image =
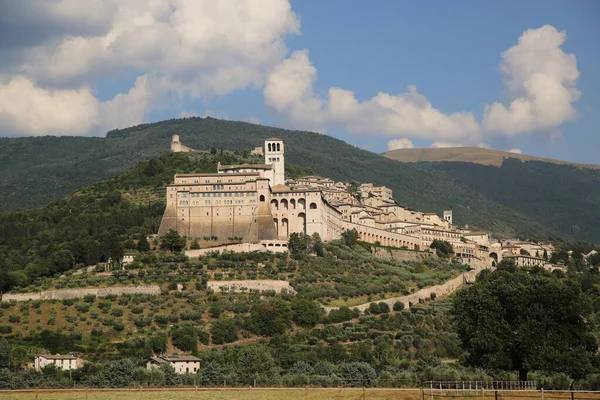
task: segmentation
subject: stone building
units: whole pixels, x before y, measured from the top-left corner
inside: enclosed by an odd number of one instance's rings
[[[72,370],[80,368],[83,366],[83,360],[79,358],[72,355],[57,355],[39,354],[35,359],[34,364],[35,370],[39,372],[42,369],[50,365],[53,365],[60,369],[65,370]]]
[[[172,229],[189,238],[216,237],[220,239],[231,237],[241,237],[243,243],[257,243],[276,240],[287,240],[292,233],[318,234],[325,240],[337,239],[344,230],[356,229],[361,240],[382,245],[418,250],[427,248],[434,239],[446,240],[453,244],[461,243],[461,232],[451,225],[451,213],[445,212],[443,218],[433,213],[425,213],[401,206],[393,200],[392,191],[388,188],[371,184],[352,185],[317,176],[308,176],[285,180],[285,148],[282,139],[272,138],[264,142],[264,164],[218,165],[216,173],[192,174],[176,174],[173,183],[166,187],[167,204],[158,234],[163,235]],[[474,257],[480,256],[481,249],[474,245],[465,247],[465,252]]]
[[[163,364],[167,364],[172,366],[177,374],[195,374],[200,368],[200,358],[190,355],[161,355],[159,356],[155,356],[150,358],[146,365],[146,369],[157,369]]]

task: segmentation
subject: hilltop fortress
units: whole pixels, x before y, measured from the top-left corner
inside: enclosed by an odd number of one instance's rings
[[[318,234],[325,241],[337,239],[343,231],[356,229],[362,241],[411,250],[426,250],[435,239],[445,240],[452,244],[456,255],[466,263],[478,261],[493,266],[502,258],[503,250],[490,245],[488,232],[472,232],[453,225],[451,210],[443,211],[442,217],[434,213],[423,213],[400,205],[393,200],[391,189],[367,183],[357,184],[338,182],[316,176],[306,176],[294,179],[285,179],[285,144],[281,139],[273,138],[265,140],[264,149],[256,147],[252,154],[264,154],[264,164],[218,165],[216,173],[188,174],[176,174],[173,183],[166,187],[167,204],[158,234],[163,235],[172,229],[189,238],[233,238],[244,243],[269,243],[284,246],[292,233]],[[175,152],[189,152],[194,150],[181,144],[178,134],[173,136],[171,150]],[[526,262],[544,264],[540,256]],[[511,256],[519,256],[511,249]]]

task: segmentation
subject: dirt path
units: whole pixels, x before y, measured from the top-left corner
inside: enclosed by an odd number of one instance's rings
[[[457,290],[466,282],[474,282],[476,275],[484,268],[478,268],[467,272],[442,284],[422,289],[412,294],[403,296],[379,300],[375,300],[352,307],[352,309],[356,308],[362,311],[366,310],[372,302],[379,303],[387,303],[392,308],[395,302],[402,302],[407,310],[411,304],[417,304],[419,299],[426,300],[431,300],[431,294],[435,293],[436,299],[440,299],[446,297]],[[328,314],[333,309],[337,310],[341,307],[323,307]]]

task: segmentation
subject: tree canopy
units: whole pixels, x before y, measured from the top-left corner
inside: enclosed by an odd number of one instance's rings
[[[481,273],[477,282],[473,286],[458,293],[453,310],[454,322],[467,355],[465,360],[468,364],[490,370],[517,370],[521,380],[526,380],[529,371],[562,372],[579,379],[590,371],[597,352],[597,343],[592,333],[590,320],[592,311],[591,303],[575,281],[557,278],[541,271],[534,273],[520,269],[512,272],[507,270],[485,271]]]

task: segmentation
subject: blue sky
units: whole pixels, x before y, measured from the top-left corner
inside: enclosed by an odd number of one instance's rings
[[[144,1],[125,1],[121,7],[107,4],[117,0],[91,0],[87,10],[71,0],[61,0],[62,9],[29,0],[13,7],[12,19],[22,20],[6,28],[4,37],[17,36],[23,27],[31,26],[21,43],[0,41],[0,133],[0,137],[51,134],[101,135],[108,129],[187,115],[211,116],[291,128],[317,130],[378,153],[387,150],[392,142],[415,147],[456,144],[484,146],[504,150],[519,149],[522,153],[588,163],[599,163],[600,49],[600,3],[595,1],[425,1],[413,2],[303,1],[265,0],[260,8],[257,1],[225,3],[219,12],[209,1],[194,1],[178,9],[145,9]],[[127,26],[133,14],[153,17],[135,26]],[[511,111],[511,103],[524,98],[524,111]],[[35,106],[17,107],[14,98]],[[80,24],[64,24],[76,16]],[[169,22],[172,31],[164,30],[164,20]],[[173,43],[184,43],[175,53]],[[68,108],[72,112],[64,116],[59,113]],[[76,46],[71,38],[81,38]]]

